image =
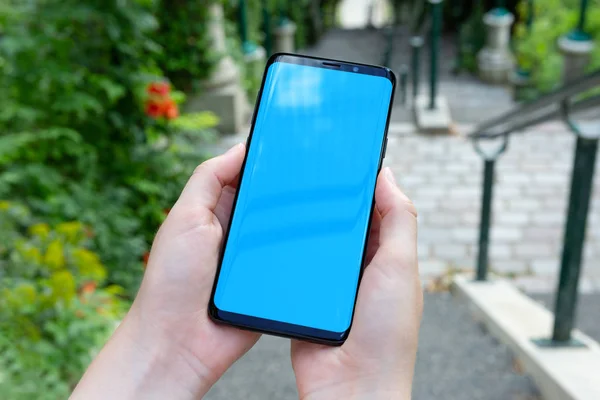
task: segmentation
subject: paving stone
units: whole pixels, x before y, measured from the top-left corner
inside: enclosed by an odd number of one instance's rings
[[[542,275],[547,275],[556,276],[559,270],[559,266],[560,262],[558,258],[547,258],[545,259],[533,259],[531,262],[531,266],[533,273],[539,276]]]
[[[558,242],[559,239],[562,240],[563,228],[558,226],[550,227],[528,226],[523,229],[523,241],[552,241],[551,243]]]
[[[512,260],[497,260],[491,259],[490,263],[492,270],[493,270],[502,274],[523,274],[529,272],[528,263],[524,261],[516,259]]]
[[[458,228],[453,228],[451,231],[451,237],[456,243],[473,244],[477,241],[478,230],[474,227],[460,227]]]
[[[512,260],[514,256],[513,245],[503,244],[494,242],[490,245],[489,250],[489,255],[491,259],[496,260]]]
[[[419,259],[425,260],[431,257],[431,245],[428,243],[419,242],[417,246],[417,250]]]
[[[418,238],[419,242],[426,243],[434,244],[439,243],[447,243],[450,235],[449,230],[440,227],[422,226],[419,229],[419,233]]]
[[[509,211],[501,210],[500,212],[496,212],[493,216],[494,223],[498,223],[503,225],[514,226],[522,226],[528,224],[530,220],[530,216],[527,212],[513,211]]]
[[[514,243],[520,241],[523,235],[523,231],[519,228],[506,226],[493,226],[491,230],[491,239],[500,243]]]
[[[543,242],[522,242],[514,245],[514,254],[519,257],[532,259],[531,258],[553,253],[555,249],[547,243]]]
[[[431,213],[431,215],[428,215],[426,220],[428,224],[435,226],[444,227],[452,227],[463,226],[463,220],[460,214],[454,213]]]
[[[430,258],[426,259],[419,259],[419,273],[422,275],[432,276],[436,276],[445,273],[449,266],[447,262],[439,259]]]
[[[557,212],[539,211],[532,214],[531,219],[532,225],[548,226],[557,225],[562,226],[564,223],[566,217],[565,212]]]
[[[508,205],[510,209],[530,211],[537,210],[541,209],[541,204],[542,204],[540,199],[530,198],[516,198],[508,200]]]
[[[468,248],[466,245],[457,243],[449,243],[447,244],[434,244],[432,252],[434,256],[443,259],[450,259],[467,258],[468,254]]]

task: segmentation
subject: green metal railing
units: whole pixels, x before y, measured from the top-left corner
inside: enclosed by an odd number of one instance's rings
[[[268,6],[269,0],[262,0],[262,15],[263,21],[262,27],[264,34],[264,41],[263,46],[265,50],[267,58],[271,55],[273,51],[273,37],[272,28],[271,13]]]
[[[491,226],[493,185],[495,162],[506,149],[511,134],[561,115],[569,129],[576,135],[576,142],[572,174],[567,220],[565,227],[561,265],[555,308],[555,322],[551,339],[536,340],[537,344],[555,346],[578,345],[570,338],[573,327],[585,234],[586,222],[591,194],[597,149],[600,132],[584,133],[571,117],[573,112],[600,107],[600,95],[579,100],[575,100],[583,93],[600,86],[600,69],[538,99],[479,126],[469,136],[472,140],[477,151],[483,157],[484,165],[483,186],[480,229],[478,248],[476,279],[480,281],[486,280],[488,269],[489,230]],[[482,140],[501,140],[494,149],[485,151],[482,145]]]
[[[578,22],[576,29],[578,31],[584,33],[585,31],[586,13],[587,15],[588,0],[581,0],[580,5],[580,10]]]
[[[238,7],[238,27],[241,40],[242,44],[242,49],[244,54],[250,54],[254,52],[257,48],[257,44],[250,40],[249,34],[248,15],[247,3],[246,0],[239,0]]]
[[[439,45],[441,33],[443,3],[442,5],[443,0],[429,0],[431,8],[431,21],[432,19],[430,35],[430,92],[429,109],[435,109],[436,105],[437,89],[438,85],[439,67],[438,63]]]

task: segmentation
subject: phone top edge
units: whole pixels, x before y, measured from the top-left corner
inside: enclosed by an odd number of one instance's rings
[[[384,77],[388,79],[395,87],[396,79],[395,75],[390,68],[373,64],[367,64],[343,60],[310,56],[290,53],[274,53],[267,61],[266,66],[267,70],[273,63],[278,62],[310,66],[320,68],[337,70],[345,72]],[[337,67],[332,67],[332,65],[337,65]]]

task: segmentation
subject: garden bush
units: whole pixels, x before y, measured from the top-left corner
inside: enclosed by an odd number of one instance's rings
[[[209,113],[179,116],[178,105],[185,97],[164,82],[156,62],[164,49],[152,39],[159,25],[153,14],[153,2],[144,1],[51,0],[24,2],[2,0],[5,7],[0,9],[0,30],[4,33],[0,42],[0,88],[7,95],[0,97],[0,199],[17,199],[53,224],[76,219],[91,227],[93,247],[109,271],[108,281],[125,287],[130,297],[134,295],[142,275],[143,258],[168,207],[173,203],[194,166],[207,157],[202,148],[217,120]]]
[[[125,309],[126,304],[122,298],[123,289],[116,285],[105,285],[107,272],[98,255],[91,250],[92,229],[77,221],[68,221],[53,226],[41,221],[22,205],[0,201],[0,392],[5,399],[52,399],[67,398],[96,351],[115,328]]]
[[[115,327],[137,291],[153,236],[196,165],[206,158],[205,146],[218,119],[210,113],[179,115],[179,107],[186,97],[165,79],[157,62],[164,59],[164,48],[153,39],[159,24],[154,15],[155,0],[31,0],[0,0],[0,129],[0,397],[10,399],[65,399],[94,355]]]
[[[527,1],[522,0],[519,5],[518,10],[520,22],[515,27],[514,43],[518,66],[521,70],[529,72],[534,86],[540,94],[553,89],[561,83],[562,69],[562,58],[557,43],[559,37],[568,33],[576,27],[579,16],[579,8],[580,2],[576,0],[546,0],[542,2],[534,2],[534,18],[530,32],[525,23],[527,19]],[[591,0],[588,9],[585,30],[596,43],[600,43],[600,0]],[[596,46],[593,51],[588,70],[600,68],[600,47]]]

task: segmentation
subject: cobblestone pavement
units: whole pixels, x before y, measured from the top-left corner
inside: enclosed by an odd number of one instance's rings
[[[425,293],[424,311],[420,334],[413,390],[413,400],[445,399],[449,400],[540,400],[536,389],[530,379],[517,373],[514,368],[509,350],[473,324],[465,303],[454,299],[447,293]],[[285,339],[263,336],[257,345],[231,368],[206,396],[206,400],[228,400],[239,399],[252,400],[297,399],[294,377],[289,358],[289,341]]]
[[[494,191],[490,255],[491,269],[501,274],[529,275],[518,279],[528,290],[549,291],[554,289],[560,259],[573,153],[574,138],[559,122],[542,125],[521,135],[513,135],[507,151],[497,163]],[[473,268],[476,259],[482,179],[482,162],[469,141],[453,136],[430,136],[398,131],[390,133],[386,163],[394,170],[402,187],[414,202],[419,212],[419,256],[421,273],[425,276],[434,275],[450,268]],[[588,291],[600,288],[600,192],[600,178],[596,175],[588,228],[583,271],[582,289]]]

